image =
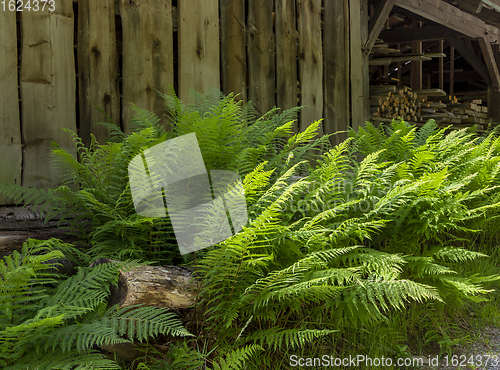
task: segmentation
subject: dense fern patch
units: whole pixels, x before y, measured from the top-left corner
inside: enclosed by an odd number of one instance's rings
[[[0,289],[2,353],[5,366],[23,364],[27,368],[33,359],[50,368],[41,355],[56,349],[55,360],[75,365],[94,360],[96,344],[146,339],[148,334],[168,333],[180,336],[197,335],[170,345],[170,353],[146,358],[136,368],[175,369],[264,369],[291,368],[290,356],[313,357],[358,355],[404,357],[423,353],[427,345],[439,344],[444,352],[455,342],[450,318],[451,310],[488,300],[499,277],[499,270],[486,262],[496,246],[481,250],[479,241],[496,242],[499,201],[500,139],[495,133],[483,137],[466,130],[448,132],[430,121],[419,129],[404,122],[376,126],[368,123],[335,148],[328,147],[328,137],[316,138],[319,121],[298,135],[291,132],[298,108],[279,113],[276,109],[257,119],[249,106],[213,92],[207,95],[194,94],[192,104],[186,106],[172,94],[164,96],[172,130],[166,133],[152,113],[136,108],[135,131],[124,134],[109,124],[113,140],[101,146],[93,140],[89,149],[72,133],[80,154],[79,162],[55,145],[56,164],[65,175],[65,183],[53,190],[42,191],[4,185],[3,192],[19,201],[29,201],[46,207],[47,216],[66,215],[68,209],[76,210],[77,218],[70,220],[84,231],[90,228],[88,254],[66,248],[66,255],[73,253],[84,264],[97,257],[191,264],[203,285],[194,316],[185,330],[171,314],[154,308],[137,308],[129,311],[103,305],[110,285],[117,280],[115,267],[79,268],[77,274],[65,280],[51,274],[44,263],[60,253],[42,244],[48,254],[41,255],[25,250],[0,262],[0,276],[9,283]],[[127,164],[138,153],[163,141],[195,131],[207,169],[236,170],[242,177],[250,220],[238,234],[183,261],[178,254],[169,219],[148,218],[135,214],[127,178]],[[129,324],[131,318],[142,317],[150,326],[137,329]],[[14,334],[34,341],[32,345],[14,339]],[[118,366],[101,358],[103,368]]]

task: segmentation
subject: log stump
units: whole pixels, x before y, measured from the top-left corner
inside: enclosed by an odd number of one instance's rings
[[[198,291],[198,285],[193,278],[191,271],[186,268],[175,266],[143,266],[133,267],[130,271],[120,273],[118,287],[112,286],[109,300],[109,304],[113,305],[117,304],[121,307],[125,307],[138,304],[148,305],[173,309],[184,309],[192,307],[195,304]],[[100,258],[92,263],[90,267],[105,263],[116,263],[116,261],[105,258]]]

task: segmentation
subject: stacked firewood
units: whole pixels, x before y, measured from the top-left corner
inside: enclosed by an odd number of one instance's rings
[[[408,87],[404,87],[399,89],[393,85],[381,85],[377,86],[370,86],[370,112],[372,117],[376,117],[384,119],[402,119],[408,121],[416,121],[418,112],[418,94],[414,92]]]

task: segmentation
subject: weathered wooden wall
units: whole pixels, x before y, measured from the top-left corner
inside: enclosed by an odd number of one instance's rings
[[[50,12],[48,5],[44,10],[21,12],[21,58],[20,79],[21,109],[23,145],[23,169],[22,186],[46,188],[51,186],[58,181],[58,175],[50,163],[49,157],[52,140],[71,153],[76,154],[72,139],[62,128],[70,129],[76,132],[76,91],[74,49],[74,27],[73,0],[59,0],[55,11]]]
[[[2,99],[0,99],[0,155],[4,164],[0,167],[0,180],[6,182],[16,184],[21,184],[21,166],[22,162],[20,120],[19,110],[18,87],[17,48],[16,23],[16,14],[13,12],[0,12],[0,90],[2,93]],[[6,199],[0,195],[0,204],[6,203]]]
[[[49,163],[50,142],[55,141],[76,156],[71,136],[60,129],[67,128],[77,132],[87,146],[92,133],[101,143],[108,134],[105,127],[95,124],[106,119],[102,112],[126,131],[130,130],[133,115],[132,104],[154,112],[165,122],[163,101],[156,92],[168,93],[172,87],[183,101],[189,100],[191,89],[205,93],[211,88],[221,89],[225,94],[234,93],[243,101],[252,100],[258,114],[263,114],[276,106],[285,109],[303,105],[295,130],[303,130],[313,121],[324,119],[320,134],[347,130],[350,124],[360,126],[365,118],[368,83],[368,63],[360,48],[367,37],[367,0],[59,0],[54,11],[0,12],[0,87],[3,98],[0,103],[0,153],[10,164],[0,169],[0,181],[42,188],[55,186],[58,178]],[[346,134],[334,136],[332,142],[340,142]],[[7,202],[0,197],[0,204]]]

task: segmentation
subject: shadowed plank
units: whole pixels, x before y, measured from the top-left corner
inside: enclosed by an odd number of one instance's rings
[[[244,101],[247,101],[247,88],[246,75],[247,71],[246,56],[245,23],[245,0],[220,0],[221,26],[221,56],[222,78],[222,90],[226,95],[230,93],[240,94],[238,98]]]
[[[90,145],[90,136],[91,132],[102,144],[102,138],[109,136],[107,130],[104,126],[94,123],[106,121],[105,117],[94,107],[92,102],[100,108],[119,126],[120,122],[120,112],[118,86],[118,61],[115,31],[115,5],[114,0],[78,0],[78,40],[77,44],[78,56],[79,89],[80,135],[86,145]]]
[[[75,146],[70,135],[61,129],[66,128],[76,132],[75,82],[74,36],[73,0],[61,0],[56,2],[55,11],[51,12],[49,5],[42,11],[22,11],[21,16],[22,45],[20,78],[22,122],[22,132],[24,139],[23,177],[22,186],[41,188],[53,187],[60,179],[56,170],[51,165],[49,157],[51,150],[50,144],[53,140],[73,155],[77,155]]]
[[[324,90],[325,97],[324,102],[324,130],[326,134],[347,130],[349,125],[349,77],[350,73],[349,52],[349,15],[347,2],[337,1],[325,1],[324,18],[330,20],[324,23],[324,38],[323,40],[325,85]],[[345,133],[331,137],[331,142],[336,145],[348,137]]]
[[[202,93],[207,93],[210,88],[220,89],[219,25],[218,0],[183,0],[178,2],[179,20],[179,96],[182,101],[187,103],[190,97],[190,90]]]
[[[135,114],[131,106],[131,102],[140,108],[154,112],[160,119],[162,123],[166,125],[166,120],[163,116],[164,105],[163,100],[158,94],[156,90],[165,93],[170,92],[170,85],[173,85],[173,44],[172,9],[170,0],[120,0],[120,11],[123,27],[123,61],[122,84],[122,122],[126,131],[130,130],[131,119]]]
[[[297,19],[299,27],[299,65],[301,86],[301,105],[305,105],[301,112],[300,123],[301,132],[313,122],[323,117],[323,57],[321,33],[321,0],[298,0],[297,7]],[[321,125],[321,130],[320,134],[323,134]]]
[[[295,24],[296,20],[295,4],[295,0],[276,0],[276,62],[277,106],[283,110],[286,110],[297,106],[298,91],[297,86],[297,32]],[[298,128],[296,124],[293,128],[296,132]]]
[[[2,91],[2,99],[0,99],[0,156],[4,165],[0,167],[0,181],[15,184],[21,184],[21,166],[22,162],[21,139],[19,108],[18,85],[17,60],[16,13],[9,11],[0,11],[0,91]],[[0,194],[0,204],[8,204],[9,200]]]
[[[249,78],[249,99],[251,100],[259,115],[266,113],[275,106],[275,60],[274,56],[275,52],[275,44],[273,28],[273,1],[269,0],[248,0],[247,37],[247,46]]]

